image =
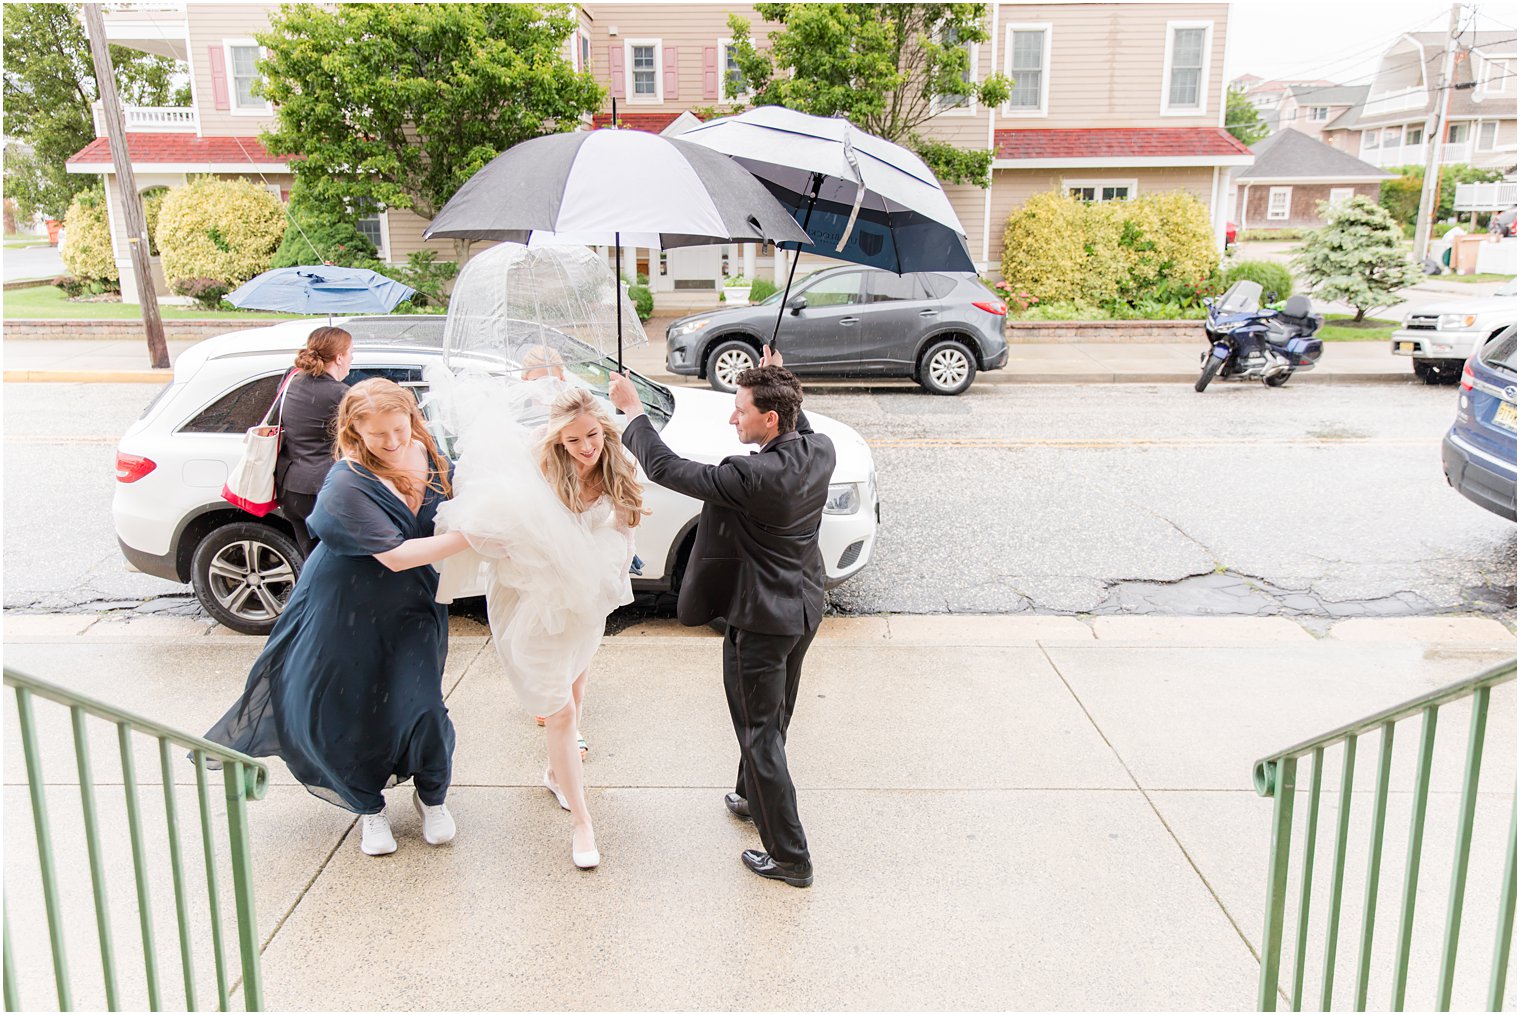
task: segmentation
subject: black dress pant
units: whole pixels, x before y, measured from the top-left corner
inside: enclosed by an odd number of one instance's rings
[[[799,635],[769,635],[727,627],[723,656],[725,689],[741,756],[735,792],[748,801],[750,814],[765,850],[777,861],[788,863],[809,862],[808,847],[798,814],[795,790],[788,769],[785,751],[786,734],[796,703],[803,659],[815,635],[816,626]]]
[[[305,523],[314,508],[317,495],[292,491],[280,491],[277,495],[283,515],[291,525],[296,542],[304,557],[309,557],[312,550],[319,541],[308,529]]]

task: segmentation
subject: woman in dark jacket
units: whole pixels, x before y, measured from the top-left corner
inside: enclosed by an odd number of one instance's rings
[[[334,428],[339,406],[349,387],[343,383],[352,363],[352,334],[339,327],[326,326],[315,329],[294,361],[298,373],[289,384],[278,416],[283,430],[275,470],[276,495],[303,555],[309,556],[317,540],[305,525],[334,460]]]

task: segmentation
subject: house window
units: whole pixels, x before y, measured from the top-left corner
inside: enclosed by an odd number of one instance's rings
[[[1137,185],[1136,180],[1063,180],[1063,189],[1071,196],[1081,201],[1095,203],[1129,200],[1135,196]]]
[[[1423,126],[1410,126],[1405,130],[1404,137],[1404,144],[1407,146],[1417,146],[1423,143]]]
[[[1355,195],[1355,187],[1332,187],[1329,192],[1328,203],[1333,206],[1350,201]]]
[[[1295,106],[1288,111],[1287,120],[1292,121],[1296,121],[1298,114],[1298,108]]]
[[[580,63],[579,70],[589,74],[592,70],[591,38],[588,33],[580,32],[578,38],[579,59]]]
[[[1498,121],[1486,121],[1479,124],[1477,146],[1480,151],[1492,151],[1496,148]]]
[[[659,71],[661,40],[629,40],[626,44],[627,58],[627,93],[632,101],[657,102],[662,101],[662,84]]]
[[[1449,124],[1448,127],[1446,140],[1448,144],[1460,145],[1467,143],[1469,136],[1470,124],[1464,121]]]
[[[1380,130],[1365,130],[1362,135],[1362,151],[1376,150],[1379,146]]]
[[[1386,128],[1383,132],[1382,148],[1395,148],[1399,147],[1403,129],[1395,127],[1393,128]]]
[[[263,55],[260,48],[254,40],[226,40],[224,44],[230,84],[230,97],[233,112],[264,114],[270,111],[270,104],[255,93],[261,82],[258,64]]]
[[[722,98],[729,101],[737,101],[746,99],[750,93],[744,88],[744,78],[729,39],[719,39],[718,46]]]
[[[934,108],[936,112],[954,110],[973,111],[973,102],[970,94],[960,95],[936,96],[934,100]],[[975,81],[975,72],[978,55],[977,44],[968,42],[962,45],[967,55],[967,66],[960,78],[969,85]],[[946,46],[954,46],[956,42],[955,34],[952,30],[947,36]]]
[[[1268,220],[1287,220],[1290,216],[1292,187],[1270,187],[1268,196],[1267,215]]]
[[[1210,57],[1212,24],[1208,22],[1168,22],[1164,83],[1162,114],[1187,114],[1203,112],[1206,107],[1208,67]]]
[[[386,260],[388,255],[385,243],[385,224],[383,219],[384,209],[375,201],[365,198],[356,198],[348,202],[356,229],[372,243],[379,259]]]
[[[1312,121],[1323,122],[1328,120],[1329,108],[1324,106],[1310,107],[1309,118]]]
[[[1012,115],[1045,115],[1047,109],[1051,36],[1050,25],[1008,25],[1005,64],[1005,73],[1011,78],[1011,91],[1005,110]]]
[[[1497,94],[1510,92],[1515,89],[1513,83],[1515,75],[1514,64],[1509,60],[1502,60],[1486,59],[1483,82],[1481,91],[1486,94]]]

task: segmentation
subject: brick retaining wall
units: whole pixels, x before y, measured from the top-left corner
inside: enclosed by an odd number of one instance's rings
[[[56,339],[79,340],[141,340],[145,337],[141,320],[125,320],[21,319],[4,321],[4,335],[7,340],[39,340]],[[163,320],[166,341],[194,341],[236,330],[269,326],[281,320],[251,317],[246,320]]]
[[[1202,332],[1202,320],[1180,321],[1010,321],[1006,328],[1007,341],[1011,344],[1054,343],[1112,343],[1179,342],[1200,340]]]

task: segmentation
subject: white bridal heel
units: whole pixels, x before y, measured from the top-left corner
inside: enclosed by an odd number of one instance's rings
[[[551,778],[551,769],[546,769],[544,776],[544,786],[553,794],[561,808],[568,812],[571,809],[565,797],[561,791],[554,783]]]

